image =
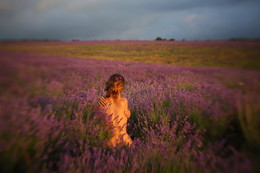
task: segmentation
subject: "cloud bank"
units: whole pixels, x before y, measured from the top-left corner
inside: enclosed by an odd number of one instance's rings
[[[253,38],[260,37],[260,25],[259,21],[260,13],[260,1],[256,0],[215,0],[211,1],[205,0],[184,0],[180,1],[174,0],[126,0],[124,1],[118,0],[38,0],[0,0],[0,20],[1,24],[0,31],[0,39],[41,39],[45,38],[52,39],[69,40],[73,39],[90,40],[116,39],[133,40],[153,40],[158,36],[166,38],[170,38],[192,40],[219,39],[225,39],[235,37]]]

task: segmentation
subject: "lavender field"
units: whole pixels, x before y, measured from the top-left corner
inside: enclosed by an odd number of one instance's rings
[[[193,172],[236,172],[258,172],[260,168],[258,164],[260,157],[260,140],[259,136],[260,112],[260,99],[259,95],[260,79],[260,72],[254,68],[251,70],[238,68],[234,69],[218,67],[203,67],[175,65],[109,60],[88,57],[82,58],[51,53],[45,54],[35,51],[15,51],[11,49],[1,49],[0,54],[0,172],[178,172],[182,173]],[[122,96],[128,99],[131,114],[127,130],[134,143],[132,147],[106,148],[105,143],[108,138],[100,119],[99,115],[95,113],[95,108],[98,98],[105,95],[104,87],[107,79],[113,73],[120,73],[125,79],[127,83]]]

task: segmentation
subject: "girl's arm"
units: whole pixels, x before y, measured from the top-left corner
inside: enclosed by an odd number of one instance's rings
[[[126,108],[124,112],[126,117],[129,118],[130,118],[131,113],[129,108],[128,107],[128,100],[126,98]]]

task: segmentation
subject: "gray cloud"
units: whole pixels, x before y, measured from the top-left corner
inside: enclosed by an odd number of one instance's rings
[[[69,40],[75,38],[84,40],[91,39],[153,39],[157,36],[180,39],[224,39],[232,37],[260,37],[260,25],[258,21],[260,14],[259,10],[260,2],[256,0],[217,0],[213,2],[206,0],[185,0],[181,1],[167,0],[157,1],[159,0],[138,0],[125,1],[117,0],[76,0],[72,1],[68,0],[1,0],[0,7],[0,20],[1,24],[0,33],[0,39],[7,38],[15,39],[28,38],[40,39],[44,38]]]

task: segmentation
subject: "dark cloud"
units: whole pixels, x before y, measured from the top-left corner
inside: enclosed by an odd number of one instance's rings
[[[217,0],[213,1],[203,0],[184,0],[180,1],[168,0],[164,0],[160,1],[156,0],[133,0],[129,1],[113,0],[76,0],[72,1],[68,0],[1,0],[0,7],[0,20],[1,24],[0,33],[0,39],[7,38],[17,39],[26,38],[39,38],[62,39],[69,40],[74,38],[83,39],[153,39],[158,36],[169,38],[184,39],[224,39],[232,37],[260,37],[260,25],[258,21],[260,14],[259,10],[260,2],[256,0]]]

